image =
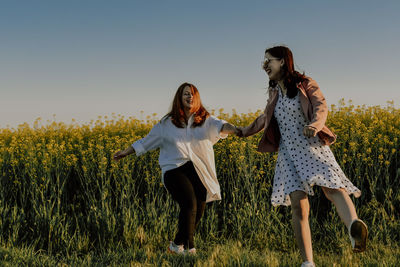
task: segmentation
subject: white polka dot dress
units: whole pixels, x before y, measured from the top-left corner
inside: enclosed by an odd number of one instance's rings
[[[344,188],[348,194],[354,194],[355,198],[361,195],[360,190],[351,183],[347,178],[336,161],[332,152],[328,146],[322,144],[318,136],[307,138],[303,133],[304,126],[308,124],[301,108],[299,93],[294,98],[290,98],[283,96],[279,88],[279,97],[274,111],[274,115],[278,123],[281,136],[277,161],[275,171],[271,201],[274,206],[281,205],[291,206],[289,194],[297,190],[301,190],[310,195],[315,195],[311,186],[316,185],[331,188]]]

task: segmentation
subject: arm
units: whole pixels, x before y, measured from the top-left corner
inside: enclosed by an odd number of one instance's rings
[[[269,92],[269,96],[266,107],[265,106],[264,112],[255,119],[249,126],[245,127],[240,127],[238,128],[239,132],[238,136],[241,137],[247,137],[255,134],[259,132],[264,129],[267,117],[267,111],[271,101],[272,101],[272,90],[270,87],[268,91]]]
[[[249,126],[245,127],[238,127],[238,134],[236,134],[240,137],[247,137],[253,135],[257,133],[263,129],[265,125],[266,115],[265,110],[264,113],[258,116]]]
[[[310,80],[307,85],[306,91],[307,95],[309,98],[313,108],[313,112],[312,117],[310,122],[307,126],[315,128],[318,133],[324,126],[326,122],[327,118],[328,110],[327,106],[326,101],[318,85],[314,80]]]
[[[130,146],[126,149],[121,151],[116,152],[113,157],[114,160],[117,161],[133,153],[135,153],[134,147]]]
[[[113,159],[117,161],[133,153],[136,153],[137,157],[147,152],[157,148],[161,146],[162,140],[162,126],[158,122],[152,129],[149,133],[148,135],[132,144],[131,146],[126,149],[122,151],[117,151],[119,152],[115,153]]]
[[[267,117],[268,110],[274,98],[275,100],[277,91],[273,90],[273,88],[269,87],[268,91],[269,97],[267,101],[267,103],[263,113],[256,118],[249,126],[245,127],[239,127],[238,130],[239,134],[237,135],[240,137],[247,137],[255,134],[259,132],[265,128],[265,124],[268,116]]]

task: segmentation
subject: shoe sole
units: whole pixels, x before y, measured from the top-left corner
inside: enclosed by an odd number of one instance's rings
[[[366,251],[366,247],[368,232],[366,225],[361,221],[356,221],[351,225],[351,229],[350,232],[355,242],[354,249],[353,247],[353,252],[357,253]]]

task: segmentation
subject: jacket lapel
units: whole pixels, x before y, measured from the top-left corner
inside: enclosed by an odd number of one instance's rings
[[[271,92],[270,99],[271,97],[270,101],[271,101],[269,105],[268,104],[267,117],[267,122],[269,122],[265,125],[267,126],[271,120],[272,116],[274,112],[275,107],[278,99],[278,94],[279,96],[278,90],[274,90]]]

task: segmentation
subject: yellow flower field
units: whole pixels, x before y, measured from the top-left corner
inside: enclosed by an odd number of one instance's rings
[[[156,121],[156,114],[144,121],[115,115],[110,118],[102,117],[85,125],[67,124],[55,122],[42,126],[39,119],[31,126],[24,124],[15,129],[0,129],[0,166],[1,170],[0,201],[0,243],[9,246],[30,246],[37,250],[42,250],[51,255],[59,254],[84,253],[116,247],[140,249],[145,247],[151,251],[158,251],[171,239],[175,231],[178,208],[167,194],[160,181],[161,172],[158,166],[158,151],[151,152],[139,158],[131,156],[119,162],[112,161],[111,157],[113,153],[126,147],[147,134]],[[400,239],[400,110],[389,103],[388,107],[373,107],[346,105],[343,101],[337,106],[331,106],[327,124],[338,136],[337,141],[331,148],[347,176],[362,192],[362,197],[354,200],[359,214],[370,225],[375,225],[370,230],[371,240],[388,244]],[[290,222],[290,209],[283,207],[273,208],[270,203],[271,186],[277,153],[263,154],[255,152],[260,134],[247,139],[242,139],[232,136],[218,142],[214,147],[218,177],[221,184],[223,200],[208,206],[196,237],[200,244],[217,243],[223,240],[246,240],[247,246],[255,249],[288,250],[295,248]],[[313,239],[321,241],[320,248],[336,251],[342,246],[337,240],[344,240],[347,234],[334,209],[318,189],[311,199]],[[261,111],[246,114],[226,113],[222,109],[214,115],[237,125],[248,125]]]

